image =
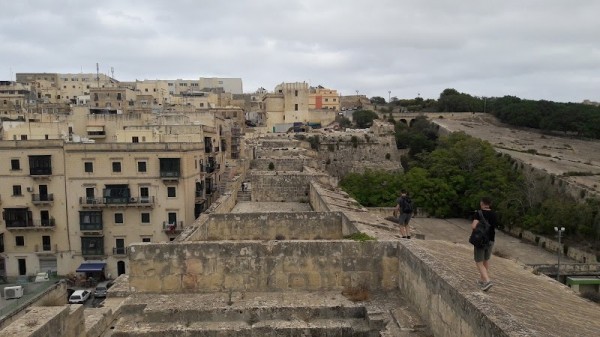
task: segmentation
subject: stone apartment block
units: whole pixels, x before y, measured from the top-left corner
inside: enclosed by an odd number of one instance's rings
[[[126,254],[127,246],[135,242],[167,242],[182,231],[186,224],[191,224],[216,198],[226,156],[223,149],[231,142],[231,131],[227,136],[223,130],[225,125],[222,119],[215,126],[195,125],[141,125],[125,127],[116,131],[110,142],[96,143],[80,143],[58,140],[1,141],[0,146],[1,157],[9,159],[0,168],[0,198],[4,217],[1,225],[0,246],[3,250],[0,273],[12,278],[48,270],[64,275],[75,271],[81,263],[92,261],[105,264],[105,275],[117,276],[127,271]]]
[[[16,73],[16,81],[20,83],[24,83],[32,85],[32,89],[36,94],[36,98],[49,103],[76,103],[77,97],[89,95],[92,88],[102,88],[115,87],[118,85],[118,81],[104,74],[86,73],[73,74],[67,73]]]
[[[0,142],[1,157],[5,159],[0,166],[0,193],[2,212],[2,222],[0,238],[0,273],[7,276],[30,275],[42,270],[67,270],[70,260],[70,245],[68,236],[69,226],[66,215],[68,207],[66,200],[65,177],[65,159],[61,141],[36,141]]]
[[[28,105],[31,92],[29,85],[10,81],[0,81],[0,115],[7,115],[24,112]]]

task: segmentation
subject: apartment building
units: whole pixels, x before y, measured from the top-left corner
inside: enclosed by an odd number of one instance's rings
[[[120,82],[104,74],[86,73],[73,74],[69,73],[16,73],[16,82],[31,84],[37,98],[49,103],[76,103],[77,97],[89,95],[92,88],[102,88],[117,87]]]
[[[67,220],[67,206],[65,183],[65,161],[62,141],[46,140],[42,141],[0,141],[0,156],[5,159],[0,166],[0,204],[2,208],[2,224],[0,228],[0,273],[7,276],[32,275],[40,271],[68,271],[70,264],[70,256],[71,245],[69,241],[69,224]]]
[[[321,86],[315,87],[311,87],[309,94],[309,109],[328,109],[336,111],[340,111],[340,98],[336,90],[325,88]]]
[[[215,77],[209,78],[205,78],[201,77],[199,80],[199,86],[201,90],[207,89],[211,89],[222,88],[224,92],[235,94],[243,94],[243,86],[241,78],[219,78]]]
[[[0,81],[0,115],[6,115],[19,114],[24,112],[25,108],[28,104],[31,93],[30,86],[25,84],[9,81]]]
[[[10,277],[35,274],[40,271],[51,270],[61,275],[76,271],[79,267],[89,262],[101,267],[105,275],[115,276],[127,272],[126,247],[134,242],[168,242],[196,219],[218,196],[217,187],[224,169],[225,154],[221,120],[215,126],[197,125],[130,125],[114,132],[114,141],[102,143],[80,143],[52,140],[0,141],[0,153],[3,158],[10,158],[0,169],[0,196],[3,218],[0,228],[0,272]]]

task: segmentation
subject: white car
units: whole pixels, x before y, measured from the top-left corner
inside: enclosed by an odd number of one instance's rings
[[[42,282],[49,281],[49,278],[48,273],[37,273],[36,277],[35,278],[34,282]]]
[[[83,304],[89,299],[91,292],[87,290],[75,290],[69,298],[69,303],[72,304]]]

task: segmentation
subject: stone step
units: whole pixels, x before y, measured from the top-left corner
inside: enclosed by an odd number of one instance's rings
[[[223,336],[236,337],[290,337],[317,336],[340,337],[372,337],[379,336],[379,332],[370,330],[367,323],[363,320],[357,319],[317,319],[308,321],[298,320],[272,320],[258,321],[210,322],[158,323],[137,322],[133,320],[126,320],[120,319],[115,328],[111,337],[177,337],[181,336],[190,337],[219,337]]]
[[[144,321],[161,322],[186,322],[237,321],[294,320],[299,320],[306,321],[314,319],[332,319],[336,318],[343,319],[349,318],[356,319],[365,319],[366,315],[366,311],[364,307],[360,306],[290,306],[268,307],[231,307],[198,308],[178,308],[174,307],[168,308],[155,309],[148,308],[143,311]]]

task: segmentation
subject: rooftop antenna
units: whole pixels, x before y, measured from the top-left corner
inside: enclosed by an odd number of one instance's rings
[[[97,77],[96,76],[97,84],[98,89],[100,86],[99,70],[99,63],[96,63]]]

